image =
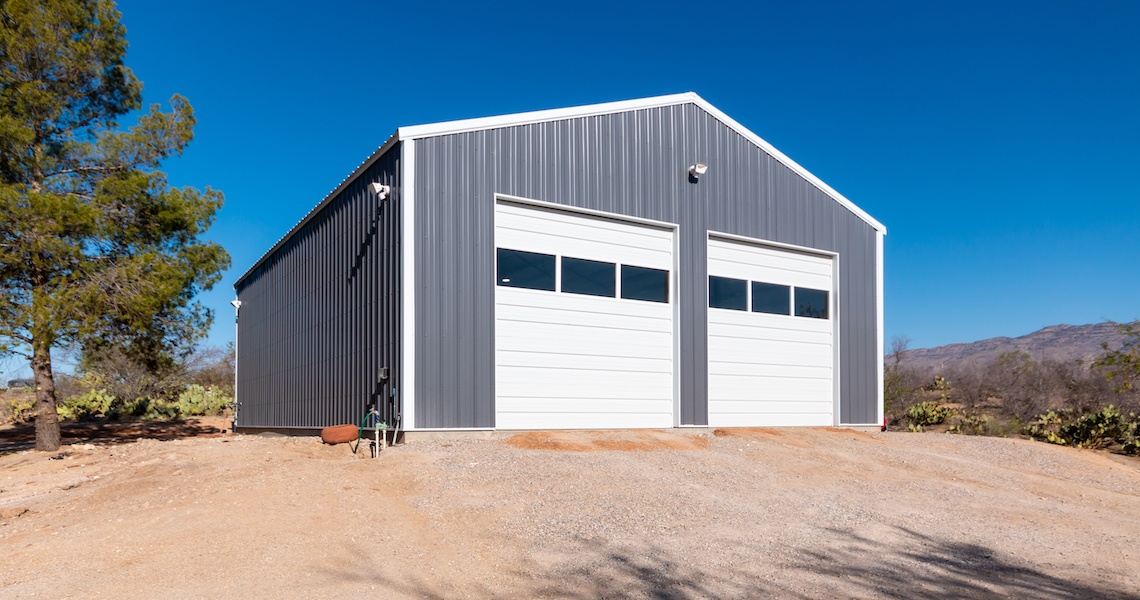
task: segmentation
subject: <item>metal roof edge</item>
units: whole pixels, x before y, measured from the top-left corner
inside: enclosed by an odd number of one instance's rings
[[[390,149],[394,147],[400,139],[398,132],[395,133],[383,144],[346,177],[284,235],[232,284],[236,291],[243,282],[287,241],[329,203],[365,170],[373,164]]]
[[[524,125],[534,123],[583,117],[680,104],[700,100],[699,96],[692,92],[571,107],[451,121],[439,123],[400,127],[397,132],[401,140],[453,134],[479,130]]]

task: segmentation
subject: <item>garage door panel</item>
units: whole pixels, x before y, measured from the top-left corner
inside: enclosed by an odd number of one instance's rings
[[[715,308],[710,308],[708,318],[710,327],[717,328],[718,333],[724,333],[728,327],[737,330],[751,329],[748,335],[753,335],[758,330],[791,332],[817,332],[828,336],[832,335],[832,325],[830,319],[820,319],[730,310]]]
[[[496,427],[507,429],[544,429],[622,427],[668,427],[673,425],[674,347],[673,305],[663,303],[496,286]],[[673,233],[668,230],[535,208],[501,204],[496,209],[496,247],[673,271]]]
[[[830,328],[822,331],[814,327],[797,330],[793,329],[762,327],[763,326],[744,327],[723,323],[709,322],[709,335],[720,337],[730,340],[757,340],[765,342],[793,342],[817,344],[830,346],[834,340]]]
[[[830,379],[832,375],[832,365],[811,366],[803,365],[789,365],[759,364],[749,361],[741,361],[735,362],[723,360],[716,360],[711,363],[709,371],[711,375],[762,377],[802,378],[817,379]]]
[[[637,252],[651,252],[670,254],[672,245],[671,235],[669,231],[645,228],[631,229],[625,225],[620,225],[616,228],[599,221],[579,223],[572,223],[561,220],[539,219],[520,216],[512,216],[500,220],[497,231],[499,241],[527,240],[536,241],[535,245],[557,247],[567,243],[573,248],[586,248],[593,246],[601,248],[612,247]],[[539,241],[529,235],[536,234],[543,236]]]
[[[613,409],[622,412],[642,412],[647,414],[659,412],[668,412],[669,407],[659,402],[660,393],[672,388],[671,381],[666,386],[632,386],[618,382],[612,388],[600,389],[601,382],[591,388],[589,382],[569,382],[566,386],[543,391],[542,396],[534,396],[532,387],[525,387],[532,382],[504,382],[504,387],[498,394],[502,402],[502,410],[524,411],[529,405],[539,412],[548,412],[552,410],[565,411],[571,408],[575,411],[596,412],[601,407],[622,405],[627,408]],[[530,404],[521,403],[516,400],[535,397],[543,398],[541,402]]]
[[[826,285],[832,277],[831,265],[820,262],[818,258],[786,253],[782,257],[779,251],[761,251],[733,246],[726,247],[725,243],[717,244],[713,240],[709,248],[710,274],[763,281],[786,282],[801,286]]]
[[[614,330],[617,335],[603,336],[588,336],[579,331],[567,333],[567,326],[540,326],[533,328],[534,334],[523,332],[502,334],[499,347],[504,350],[560,354],[572,356],[593,354],[611,357],[628,357],[632,358],[645,357],[671,358],[671,335],[659,332],[628,331]],[[535,335],[542,336],[536,340]]]
[[[831,392],[831,379],[764,377],[746,377],[727,375],[722,375],[723,380],[718,387],[717,401],[753,401],[758,403],[788,401],[790,407],[801,406],[810,406],[825,407],[829,412]]]
[[[708,314],[709,424],[715,426],[834,425],[834,320],[710,308]],[[712,238],[709,242],[709,275],[833,292],[833,262],[831,258]]]
[[[582,369],[622,373],[626,371],[668,373],[672,373],[672,357],[663,355],[655,358],[641,355],[621,357],[621,364],[615,364],[611,355],[599,352],[569,356],[565,353],[499,350],[497,354],[498,364],[505,367],[518,367],[560,369]]]
[[[759,366],[778,366],[801,365],[815,367],[830,367],[833,363],[830,346],[818,344],[789,342],[771,342],[760,340],[720,339],[710,342],[709,353],[710,361],[734,363],[749,363]]]
[[[630,329],[660,330],[672,321],[672,311],[670,305],[660,305],[665,308],[654,307],[647,309],[642,302],[609,298],[591,298],[582,296],[582,300],[567,301],[563,298],[551,298],[557,295],[567,296],[571,294],[556,294],[552,292],[529,295],[514,294],[514,290],[504,290],[503,298],[498,304],[498,315],[501,320],[524,322],[551,322],[560,324],[610,327]]]

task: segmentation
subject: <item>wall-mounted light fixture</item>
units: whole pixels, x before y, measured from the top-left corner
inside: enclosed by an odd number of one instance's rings
[[[390,186],[374,182],[368,185],[373,193],[377,195],[380,200],[382,201],[386,200],[390,192]]]
[[[709,165],[701,163],[697,163],[689,166],[688,172],[691,178],[696,179],[703,175],[707,172],[708,166]]]

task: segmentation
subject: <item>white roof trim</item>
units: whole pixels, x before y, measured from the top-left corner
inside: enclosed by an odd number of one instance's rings
[[[682,104],[701,100],[694,92],[678,94],[565,108],[536,111],[405,127],[400,127],[397,134],[401,140],[460,133],[478,130],[506,127],[614,113],[643,109]]]
[[[760,137],[718,109],[693,92],[566,108],[537,111],[413,126],[399,128],[396,135],[401,140],[453,134],[482,130],[561,120],[690,103],[699,107],[817,187],[880,232],[886,234],[886,227],[845,197]]]

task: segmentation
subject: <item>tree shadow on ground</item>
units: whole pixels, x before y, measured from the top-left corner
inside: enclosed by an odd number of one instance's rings
[[[162,441],[168,441],[192,437],[215,437],[225,435],[225,431],[215,426],[190,419],[191,420],[142,421],[74,422],[60,422],[63,450],[67,445],[83,443],[114,444],[129,443],[142,439],[152,439]],[[0,428],[0,453],[28,450],[35,448],[35,433],[34,424],[28,423]]]
[[[698,558],[651,543],[616,544],[595,540],[567,544],[547,567],[534,563],[504,565],[501,573],[488,579],[507,582],[501,586],[446,579],[446,575],[428,575],[437,565],[430,563],[395,580],[369,564],[358,564],[352,569],[328,571],[328,575],[347,584],[369,582],[381,590],[422,598],[477,597],[529,597],[579,599],[610,598],[649,598],[665,600],[708,598],[816,598],[835,597],[948,599],[1009,597],[1023,599],[1090,599],[1140,600],[1136,592],[1120,590],[1120,581],[1074,581],[1030,567],[991,547],[930,537],[905,528],[891,528],[888,541],[875,541],[849,530],[822,530],[820,535],[831,537],[826,551],[778,550],[757,551],[744,545],[730,555]]]
[[[1120,590],[1120,582],[1102,581],[1075,581],[1031,567],[1004,552],[983,545],[935,538],[904,527],[893,527],[890,541],[873,540],[852,531],[830,529],[824,534],[834,540],[826,551],[801,551],[791,561],[794,568],[835,582],[838,590],[846,590],[872,597],[945,599],[1006,597],[1024,599],[1105,599],[1140,600],[1137,592]]]

